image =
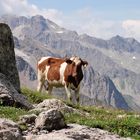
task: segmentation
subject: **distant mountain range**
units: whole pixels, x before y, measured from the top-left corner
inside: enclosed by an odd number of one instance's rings
[[[140,110],[140,47],[140,43],[133,38],[124,38],[118,35],[108,40],[99,39],[99,38],[92,37],[86,34],[78,35],[76,31],[71,31],[66,29],[59,26],[53,22],[39,15],[35,16],[29,18],[21,16],[22,17],[5,15],[0,17],[0,21],[7,23],[11,27],[14,37],[16,49],[15,50],[17,58],[17,65],[20,76],[21,85],[26,86],[33,89],[36,89],[37,83],[36,68],[36,64],[38,59],[43,56],[54,56],[61,57],[68,56],[77,55],[84,59],[86,59],[89,63],[87,70],[85,70],[84,78],[82,82],[81,95],[81,103],[88,105],[98,105],[109,106],[126,109],[132,109],[138,111]],[[59,95],[56,96],[62,96],[60,91],[58,90]]]

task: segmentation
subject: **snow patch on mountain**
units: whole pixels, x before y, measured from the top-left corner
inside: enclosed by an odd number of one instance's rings
[[[56,33],[57,33],[61,34],[65,32],[63,31],[57,31]]]

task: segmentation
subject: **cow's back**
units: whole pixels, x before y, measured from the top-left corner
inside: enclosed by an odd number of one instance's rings
[[[45,71],[46,67],[47,66],[51,66],[52,68],[55,64],[55,66],[60,65],[66,60],[58,58],[48,57],[42,57],[38,62],[38,69],[42,71],[42,72]]]
[[[64,67],[65,63],[65,59],[50,57],[43,57],[43,59],[42,57],[38,63],[38,69],[44,76],[45,74],[45,80],[49,81],[47,82],[53,85],[54,84],[62,84],[64,72],[63,68],[64,69],[65,69]]]

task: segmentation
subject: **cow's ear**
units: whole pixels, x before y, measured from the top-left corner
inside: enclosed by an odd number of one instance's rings
[[[88,63],[87,61],[82,61],[82,65],[84,66],[85,69],[87,67]]]
[[[69,59],[67,59],[64,61],[68,64],[71,64],[73,61]]]

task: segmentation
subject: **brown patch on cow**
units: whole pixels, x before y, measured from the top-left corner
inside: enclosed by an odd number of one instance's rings
[[[65,59],[53,58],[49,58],[45,60],[39,64],[38,65],[38,69],[43,72],[45,71],[47,65],[48,66],[52,66],[53,64],[53,66],[57,65],[58,66],[62,64],[64,61],[65,63]]]
[[[63,59],[57,59],[57,60],[53,58],[52,57],[49,61],[49,65],[50,67],[48,71],[47,78],[51,81],[55,80],[58,81],[60,80],[60,67],[62,63],[66,62],[68,65],[72,63],[72,61],[71,60],[67,58]]]
[[[74,62],[70,63],[72,64],[68,64],[64,72],[64,80],[68,83],[73,83],[73,78],[72,77],[74,76],[72,76],[75,70],[75,66],[76,67]]]
[[[50,65],[50,67],[48,71],[47,76],[48,80],[53,81],[54,80],[59,81],[60,77],[60,65],[62,64],[52,64],[54,65]]]

